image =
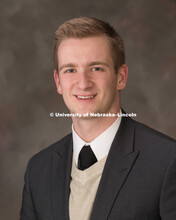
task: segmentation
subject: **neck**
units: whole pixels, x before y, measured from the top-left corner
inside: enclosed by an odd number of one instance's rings
[[[79,136],[85,141],[87,142],[91,142],[92,141],[102,133],[114,123],[117,118],[118,117],[99,117],[95,118],[88,118],[84,119],[78,118],[72,118],[73,124],[74,129]]]

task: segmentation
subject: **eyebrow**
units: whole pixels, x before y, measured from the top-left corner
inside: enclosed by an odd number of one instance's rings
[[[89,66],[102,65],[109,67],[109,65],[107,63],[99,61],[93,61],[95,62],[91,62],[87,65]],[[64,68],[72,67],[76,67],[76,65],[72,63],[67,63],[69,64],[65,64],[60,67],[59,70],[60,71]]]
[[[72,67],[76,67],[76,65],[72,63],[67,63],[69,64],[65,64],[60,67],[59,70],[60,72],[63,68]]]
[[[104,65],[108,67],[110,66],[107,64],[107,63],[99,61],[94,61],[96,62],[92,62],[88,65],[90,66],[99,65]]]

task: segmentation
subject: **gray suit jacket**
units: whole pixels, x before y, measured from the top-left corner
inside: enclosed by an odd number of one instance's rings
[[[170,138],[129,118],[123,118],[121,124],[113,142],[109,153],[95,199],[91,215],[91,220],[169,220],[176,220],[176,142]],[[20,216],[21,220],[69,220],[69,206],[68,208],[69,194],[70,176],[72,161],[72,135],[70,134],[59,141],[31,158],[28,165],[25,177],[25,184],[23,192],[23,198]]]

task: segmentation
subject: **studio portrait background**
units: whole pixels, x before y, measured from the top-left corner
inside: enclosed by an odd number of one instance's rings
[[[86,16],[92,16],[106,21],[113,25],[121,35],[124,40],[126,50],[127,64],[129,68],[129,77],[126,89],[121,94],[122,106],[126,112],[132,112],[137,114],[137,120],[146,124],[151,127],[176,139],[176,100],[175,96],[176,80],[176,30],[175,26],[176,16],[176,0],[137,0],[133,1],[115,0],[78,1],[57,0],[32,0],[28,1],[22,0],[5,0],[0,2],[0,107],[0,219],[5,220],[14,220],[19,219],[19,212],[20,208],[24,174],[28,160],[34,154],[55,142],[71,131],[71,122],[70,118],[62,118],[50,117],[50,112],[68,112],[62,100],[57,94],[53,76],[53,37],[57,27],[65,21],[75,17]]]

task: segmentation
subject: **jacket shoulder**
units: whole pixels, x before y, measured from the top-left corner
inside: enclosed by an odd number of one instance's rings
[[[72,142],[72,134],[70,133],[58,141],[54,143],[37,153],[33,155],[29,161],[29,163],[38,163],[36,164],[43,163],[41,164],[49,162],[51,160],[52,154],[53,152],[57,152],[58,154],[63,153],[70,147],[70,143]]]
[[[139,122],[133,120],[135,124],[137,131],[150,136],[153,138],[159,139],[165,141],[163,140],[167,141],[172,142],[176,144],[176,140],[175,140],[172,138],[152,128]]]
[[[138,146],[142,145],[150,149],[154,152],[156,149],[160,152],[171,154],[171,155],[176,156],[176,140],[164,134],[149,127],[139,122],[133,120],[135,125],[135,139],[136,143]]]

